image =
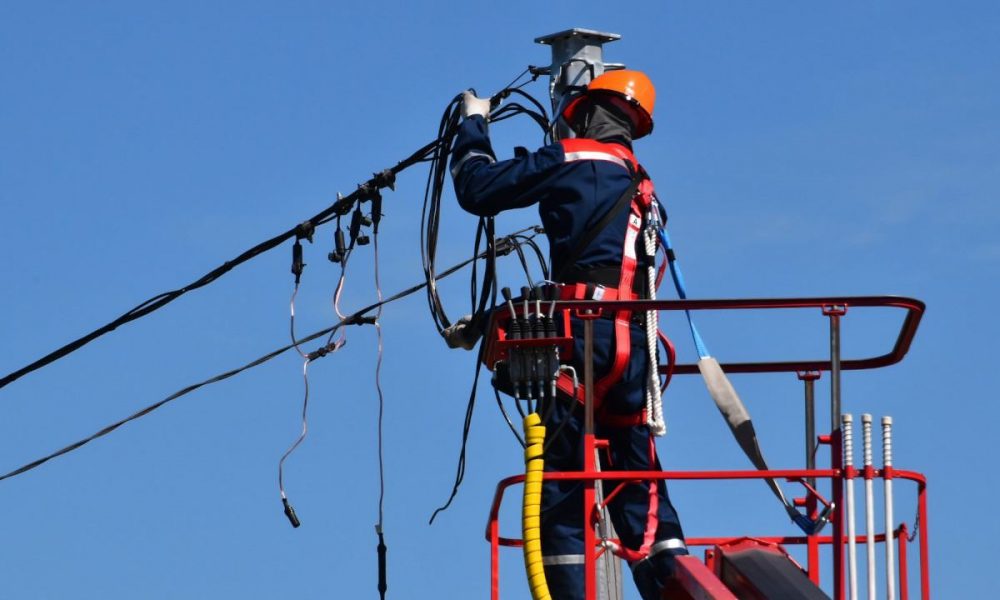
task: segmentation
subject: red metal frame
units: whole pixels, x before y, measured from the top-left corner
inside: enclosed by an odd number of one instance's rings
[[[694,556],[678,556],[676,563],[676,576],[677,584],[689,596],[696,599],[709,598],[720,600],[737,600],[736,596],[721,582],[714,575],[712,570]]]
[[[840,362],[842,370],[861,370],[885,367],[900,362],[909,350],[926,307],[922,301],[912,298],[896,296],[847,296],[841,297],[770,299],[657,300],[621,301],[563,301],[559,303],[560,308],[589,309],[601,309],[611,312],[624,310],[641,311],[720,310],[816,308],[823,310],[833,306],[877,308],[894,308],[906,310],[906,315],[892,349],[885,354],[859,359],[845,359]],[[734,363],[721,363],[722,368],[728,373],[760,373],[814,371],[830,371],[830,360],[814,360]],[[699,374],[697,364],[676,364],[675,374]]]
[[[836,376],[840,370],[872,369],[899,363],[910,347],[925,308],[924,303],[916,299],[891,296],[771,299],[618,301],[560,301],[557,307],[587,314],[591,319],[602,311],[725,310],[799,308],[817,308],[831,320],[839,319],[851,307],[899,308],[907,311],[891,352],[874,357],[841,360],[839,356],[826,360],[732,363],[722,364],[728,373],[757,373],[794,372],[802,379],[801,373],[830,371]],[[843,469],[840,433],[836,427],[829,435],[819,436],[819,443],[830,446],[830,469],[686,471],[621,471],[599,472],[593,456],[601,442],[591,434],[584,434],[584,470],[580,472],[545,473],[545,480],[569,480],[586,482],[584,489],[585,512],[592,521],[595,517],[595,487],[598,481],[617,482],[660,479],[677,480],[733,480],[778,478],[805,483],[806,479],[827,479],[831,480],[832,500],[836,506],[831,515],[832,535],[784,536],[757,537],[765,542],[807,545],[807,573],[815,583],[819,583],[819,548],[825,544],[833,549],[834,600],[844,600],[844,547],[846,543],[840,509],[843,504],[843,480],[859,474],[854,470],[849,474]],[[867,476],[915,481],[918,487],[918,523],[921,599],[929,600],[929,554],[927,526],[926,479],[922,474],[890,467],[886,469],[871,469]],[[499,546],[523,546],[521,539],[501,537],[499,533],[499,511],[506,488],[524,481],[523,474],[503,479],[499,484],[491,507],[486,536],[491,545],[491,599],[499,600]],[[907,526],[904,522],[895,532],[877,534],[878,543],[891,543],[894,536],[898,541],[900,600],[908,599]],[[596,586],[594,565],[600,552],[593,526],[585,528],[585,566],[587,599],[594,598]],[[732,537],[688,538],[688,546],[714,546],[746,537],[741,535]],[[807,485],[806,495],[796,503],[806,506],[811,518],[816,518],[819,495]],[[674,374],[699,373],[697,364],[680,364],[673,367]]]
[[[846,475],[842,469],[780,469],[767,471],[747,470],[685,471],[620,471],[602,472],[588,469],[580,472],[561,472],[545,473],[545,480],[564,480],[590,482],[603,481],[637,481],[657,479],[676,480],[740,480],[774,478],[795,481],[809,478],[842,480]],[[490,512],[485,536],[491,545],[491,562],[492,600],[499,600],[499,547],[522,547],[523,541],[519,538],[510,538],[499,535],[499,511],[507,488],[524,482],[524,474],[502,479],[498,484]],[[926,477],[918,472],[893,468],[892,477],[896,479],[911,481],[917,484],[919,555],[919,563],[922,600],[929,600],[929,555],[926,486]],[[806,545],[813,543],[819,546],[834,546],[838,537],[842,548],[848,541],[835,534],[803,536],[751,536],[763,542],[786,545]],[[908,600],[908,567],[906,545],[909,527],[904,523],[888,536],[898,540],[899,582],[900,600]],[[689,547],[712,547],[731,543],[747,537],[747,535],[714,537],[692,537],[685,540]],[[808,555],[807,572],[818,571],[818,553]],[[886,532],[875,534],[876,543],[886,543]],[[875,477],[885,476],[884,469],[875,469]],[[590,548],[596,548],[596,540],[591,532]],[[596,550],[595,555],[604,550]]]

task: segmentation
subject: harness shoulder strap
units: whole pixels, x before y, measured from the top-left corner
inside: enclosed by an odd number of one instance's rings
[[[633,177],[629,186],[617,200],[607,213],[579,239],[577,243],[563,260],[558,270],[553,275],[554,281],[561,281],[568,269],[573,266],[582,253],[586,250],[598,235],[606,228],[615,217],[619,215],[629,207],[645,175],[642,170],[638,170]]]

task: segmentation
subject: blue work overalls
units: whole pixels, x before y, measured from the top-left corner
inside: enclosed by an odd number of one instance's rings
[[[626,165],[604,160],[581,160],[579,156],[569,157],[559,142],[499,163],[490,144],[486,121],[475,115],[461,124],[454,146],[451,170],[459,205],[477,216],[492,216],[502,211],[538,204],[541,221],[548,238],[553,272],[569,271],[580,273],[621,265],[629,211],[621,211],[578,256],[573,265],[562,264],[586,232],[596,225],[630,186],[633,176]],[[584,521],[581,483],[551,481],[543,486],[541,520],[543,561],[550,592],[555,600],[583,600],[583,527]],[[630,565],[641,594],[647,600],[659,598],[659,587],[673,572],[673,556],[687,553],[678,517],[662,481],[657,486],[659,521],[648,559]],[[544,454],[546,471],[575,471],[583,469],[582,443],[583,427],[582,408],[577,401],[566,397],[556,403],[546,424],[551,433],[568,420]],[[607,390],[602,408],[611,415],[634,415],[645,408],[644,388],[648,366],[645,333],[640,324],[630,326],[632,350],[621,378]],[[645,425],[609,426],[598,421],[596,434],[610,441],[610,461],[602,457],[602,470],[660,470],[659,461],[651,458],[649,431]],[[609,506],[612,522],[626,548],[638,549],[643,543],[650,497],[646,483],[626,486]],[[595,380],[608,372],[615,355],[614,321],[607,319],[595,320],[594,351]],[[582,324],[574,318],[572,325],[575,340],[574,365],[582,375],[583,337]]]

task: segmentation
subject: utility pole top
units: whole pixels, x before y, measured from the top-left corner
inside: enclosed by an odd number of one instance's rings
[[[599,44],[618,40],[622,37],[618,34],[580,28],[575,28],[539,37],[534,40],[538,43],[548,45],[555,45],[558,41],[568,40],[572,38],[581,38],[594,40]]]
[[[590,81],[608,70],[622,69],[625,65],[617,63],[605,63],[603,59],[603,45],[621,38],[618,34],[579,28],[574,28],[536,38],[536,43],[550,46],[552,57],[550,66],[532,70],[536,74],[548,74],[550,78],[550,94],[553,112],[553,120],[557,119],[558,115],[568,99],[585,88]],[[564,124],[558,124],[559,137],[568,137],[572,135]]]

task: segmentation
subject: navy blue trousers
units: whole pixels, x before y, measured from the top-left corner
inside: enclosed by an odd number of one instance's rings
[[[584,530],[583,483],[551,480],[543,485],[541,520],[542,548],[548,586],[554,600],[582,600],[584,596],[583,542]],[[655,540],[649,558],[630,565],[638,590],[644,600],[657,600],[665,583],[674,575],[674,556],[687,554],[679,518],[669,499],[664,480],[657,483],[658,513]],[[583,407],[578,401],[561,396],[550,406],[541,407],[546,420],[548,448],[544,454],[546,471],[577,471],[583,468]],[[650,457],[649,434],[647,426],[609,427],[597,423],[595,434],[609,441],[610,457],[601,452],[601,470],[661,470],[656,454]],[[632,324],[630,359],[620,381],[609,389],[602,406],[610,413],[623,415],[640,412],[645,406],[644,386],[648,365],[644,330]],[[628,484],[609,504],[611,520],[623,544],[634,550],[641,546],[647,526],[650,494],[648,483]],[[602,318],[594,321],[594,356],[595,382],[609,370],[615,355],[613,320]],[[572,323],[575,342],[573,363],[583,384],[583,324],[574,319]],[[616,484],[610,482],[604,486],[607,493]]]

